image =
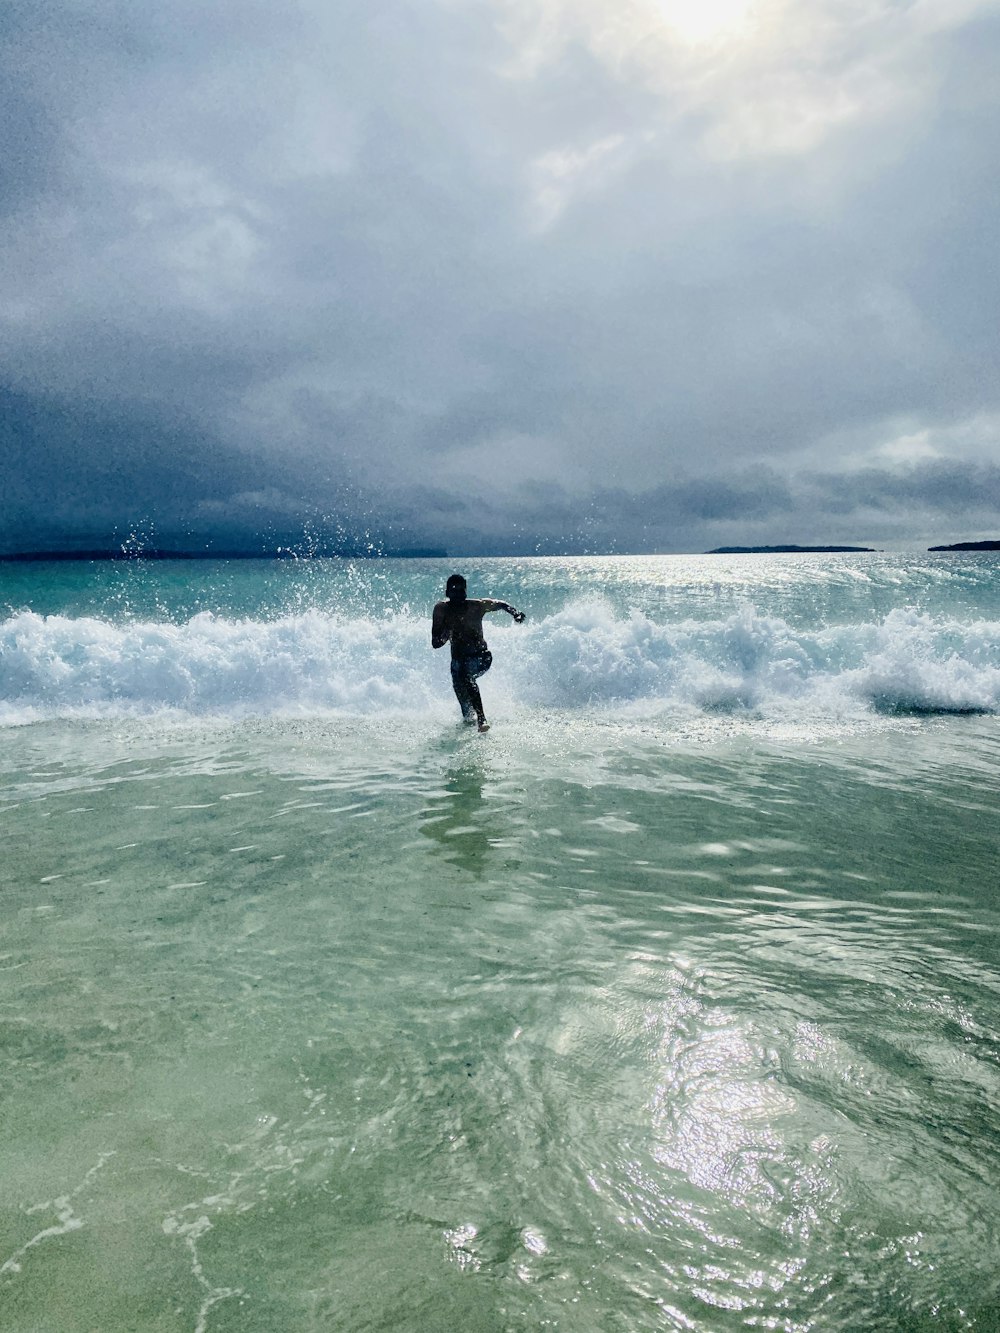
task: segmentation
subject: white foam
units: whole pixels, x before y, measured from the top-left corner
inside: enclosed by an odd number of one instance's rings
[[[1000,711],[1000,623],[962,622],[897,609],[880,622],[843,625],[806,631],[748,608],[721,619],[660,624],[637,612],[623,619],[601,600],[581,601],[518,631],[489,627],[496,663],[486,683],[490,698],[578,711],[651,709],[722,710],[804,721],[856,716],[876,710]],[[427,621],[403,613],[386,619],[345,618],[314,610],[269,621],[228,619],[203,613],[184,623],[128,622],[19,613],[0,625],[0,722],[11,724],[56,717],[138,716],[160,712],[199,715],[318,713],[417,715],[452,706],[446,651],[431,652]]]

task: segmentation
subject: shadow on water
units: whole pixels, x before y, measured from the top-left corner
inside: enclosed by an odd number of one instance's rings
[[[460,753],[450,759],[443,775],[442,789],[431,798],[420,817],[420,832],[436,843],[438,853],[477,880],[484,879],[490,854],[490,833],[486,824],[485,771],[482,759],[473,754]]]

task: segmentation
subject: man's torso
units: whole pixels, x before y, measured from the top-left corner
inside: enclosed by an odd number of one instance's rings
[[[481,622],[491,603],[477,599],[468,599],[462,603],[445,602],[437,603],[435,619],[441,630],[449,634],[452,658],[458,658],[475,655],[486,649]]]

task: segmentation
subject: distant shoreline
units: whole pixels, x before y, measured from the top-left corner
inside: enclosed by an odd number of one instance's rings
[[[466,560],[500,558],[483,553],[467,554],[450,552],[442,548],[408,548],[385,550],[339,550],[301,551],[289,546],[269,551],[219,550],[190,551],[159,548],[134,549],[100,548],[73,550],[49,550],[0,553],[0,563],[50,563],[95,562],[133,563],[144,561],[227,561],[381,560],[436,559]],[[594,555],[698,555],[880,553],[880,548],[842,545],[807,546],[783,544],[755,546],[724,546],[701,552],[590,552]],[[988,540],[927,547],[926,551],[937,553],[1000,552],[1000,540]]]
[[[760,554],[813,553],[876,553],[877,548],[834,545],[819,546],[776,545],[772,546],[726,546],[713,549],[705,553],[710,555],[723,554]]]
[[[1000,551],[1000,540],[990,540],[977,542],[965,542],[949,545],[933,546],[928,548],[928,552],[939,552]]]

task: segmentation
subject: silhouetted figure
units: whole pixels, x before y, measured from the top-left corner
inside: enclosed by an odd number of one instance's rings
[[[477,722],[479,732],[489,730],[476,680],[490,668],[493,660],[482,633],[483,615],[496,611],[506,611],[519,624],[524,622],[526,616],[507,603],[491,599],[468,599],[466,579],[460,574],[452,574],[446,584],[446,600],[435,604],[432,622],[432,647],[436,649],[451,641],[451,669],[453,686],[466,722]]]

